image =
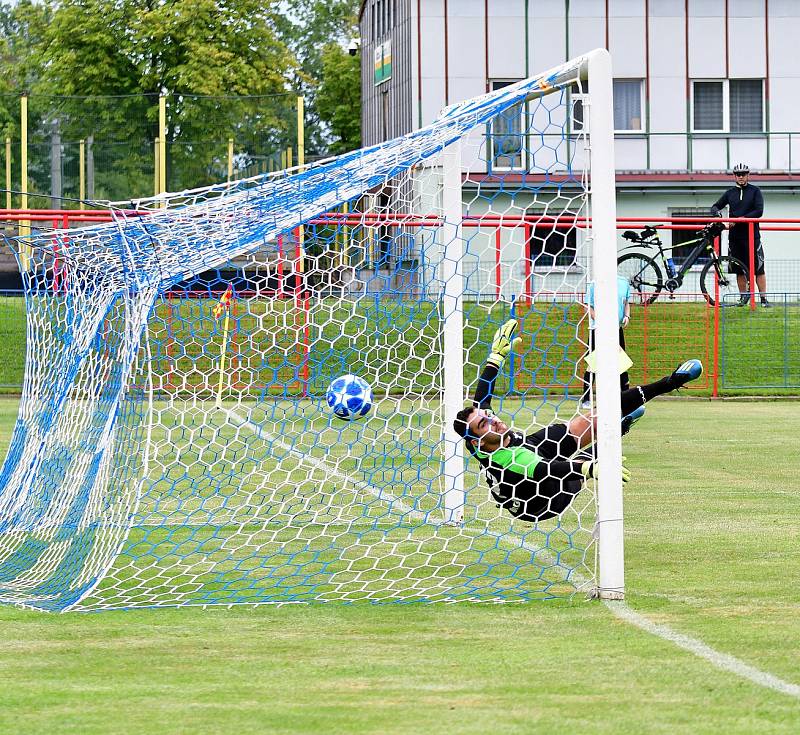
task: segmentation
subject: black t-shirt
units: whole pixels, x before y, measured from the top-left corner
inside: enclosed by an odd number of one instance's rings
[[[732,218],[740,217],[757,218],[763,215],[764,204],[761,189],[749,183],[743,187],[735,186],[727,190],[714,204],[711,209],[713,215],[718,215],[723,208],[728,207],[728,216]],[[731,223],[732,227],[729,231],[729,243],[747,243],[749,239],[749,223]],[[754,243],[758,244],[760,240],[760,232],[758,223],[754,223]]]
[[[491,453],[481,453],[470,441],[466,442],[468,449],[483,468],[493,499],[513,516],[522,520],[533,522],[559,515],[566,509],[583,486],[583,477],[580,473],[580,463],[571,461],[567,457],[577,450],[577,442],[569,435],[565,424],[553,424],[527,436],[513,428],[505,446]],[[495,366],[487,364],[479,379],[473,405],[491,411],[491,400],[498,371]]]

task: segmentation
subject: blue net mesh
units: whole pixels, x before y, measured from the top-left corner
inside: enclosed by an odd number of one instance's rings
[[[0,476],[0,601],[58,611],[144,606],[343,601],[524,600],[569,595],[592,584],[594,501],[592,488],[581,491],[567,507],[536,523],[518,520],[493,501],[476,460],[463,459],[457,480],[446,475],[447,459],[458,447],[442,397],[446,382],[455,381],[467,401],[488,353],[493,333],[509,316],[518,319],[524,341],[499,378],[494,409],[530,433],[573,413],[578,363],[585,349],[585,324],[580,299],[585,280],[588,201],[581,65],[577,62],[450,108],[432,125],[400,138],[309,167],[113,207],[114,222],[77,230],[35,234],[25,240],[21,260],[28,313],[28,355],[19,416]],[[375,404],[364,418],[342,423],[326,405],[325,389],[336,376],[353,373],[370,383]],[[456,142],[462,153],[462,206],[456,221],[444,208],[442,152]],[[457,226],[459,313],[445,309],[447,262]],[[447,330],[456,318],[464,340],[459,371],[446,373]],[[463,498],[456,523],[445,511],[445,495],[455,487]]]

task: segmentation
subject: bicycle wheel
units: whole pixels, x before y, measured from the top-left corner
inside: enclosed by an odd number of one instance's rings
[[[740,305],[740,294],[736,275],[730,271],[733,266],[745,275],[745,279],[749,281],[747,268],[743,262],[735,257],[722,256],[717,259],[718,269],[713,261],[709,261],[704,267],[700,276],[700,287],[709,305],[714,305],[718,278],[718,290],[720,305],[724,307]]]
[[[632,295],[640,304],[651,304],[656,300],[663,287],[662,271],[654,259],[642,254],[630,253],[618,258],[618,274],[627,279],[631,286]]]

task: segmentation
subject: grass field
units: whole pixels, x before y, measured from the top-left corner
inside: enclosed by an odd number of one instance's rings
[[[800,699],[757,685],[618,619],[601,603],[572,600],[509,605],[324,605],[221,609],[183,609],[55,615],[0,608],[0,629],[4,643],[0,656],[0,732],[119,733],[495,733],[795,733],[800,731]],[[797,525],[800,509],[795,403],[752,403],[656,400],[625,442],[633,479],[626,491],[626,543],[628,604],[634,611],[788,682],[800,685],[800,552]],[[0,400],[0,451],[5,451],[16,410],[14,399]]]

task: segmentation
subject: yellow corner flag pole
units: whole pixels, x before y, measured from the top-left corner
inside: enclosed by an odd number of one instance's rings
[[[221,345],[221,349],[219,373],[219,378],[216,402],[216,408],[222,408],[222,396],[224,384],[225,369],[227,346],[230,328],[230,307],[233,296],[233,291],[232,284],[228,284],[227,288],[220,300],[213,310],[213,315],[218,320],[224,311],[225,317],[223,325],[223,336]]]

